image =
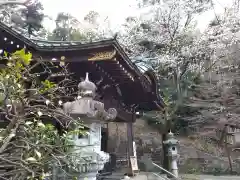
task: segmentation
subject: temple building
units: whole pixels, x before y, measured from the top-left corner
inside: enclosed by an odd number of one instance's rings
[[[156,77],[152,71],[141,72],[137,66],[131,61],[116,39],[108,39],[96,42],[85,43],[81,42],[52,41],[36,40],[32,40],[22,35],[10,27],[0,22],[0,54],[5,51],[10,53],[23,48],[32,53],[34,59],[51,62],[68,64],[68,68],[76,82],[77,82],[73,88],[77,91],[78,89],[78,84],[85,79],[86,74],[88,74],[88,80],[96,85],[96,94],[93,98],[97,101],[103,103],[105,109],[114,108],[117,112],[116,118],[109,119],[109,122],[117,122],[126,123],[127,146],[128,146],[126,159],[129,160],[130,156],[134,156],[134,145],[133,124],[136,120],[136,112],[157,111],[164,108],[164,103],[158,92],[157,81]],[[101,128],[99,132],[101,135],[101,150],[107,153],[114,154],[109,147],[108,140],[108,127],[106,122]],[[59,76],[58,72],[54,72],[51,76]]]

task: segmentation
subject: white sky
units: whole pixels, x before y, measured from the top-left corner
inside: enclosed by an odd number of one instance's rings
[[[210,21],[215,17],[215,13],[218,14],[222,13],[224,12],[224,8],[232,5],[232,4],[234,0],[213,0],[213,2],[215,6],[214,5],[214,10],[208,11],[202,14],[198,19],[198,27],[200,30],[204,30],[207,25],[208,25],[209,21]]]
[[[84,17],[89,11],[93,10],[99,13],[102,18],[104,18],[104,19],[108,17],[108,19],[113,27],[117,28],[117,26],[123,23],[126,17],[130,15],[137,10],[136,9],[135,7],[136,0],[66,0],[41,0],[42,3],[44,7],[46,14],[52,17],[53,17],[54,20],[59,11],[60,12],[65,12],[69,13],[81,21]],[[48,22],[48,24],[50,27],[53,22]]]
[[[93,10],[99,13],[102,18],[108,17],[113,28],[116,29],[123,23],[126,17],[136,14],[136,0],[66,0],[41,0],[45,9],[45,13],[55,19],[58,12],[65,12],[69,13],[81,21],[86,14],[90,11]],[[208,11],[198,18],[198,29],[203,30],[209,22],[209,21],[213,19],[215,15],[213,11]],[[225,7],[232,3],[232,0],[213,0],[215,5],[215,10],[216,14],[224,12],[224,7]],[[50,30],[53,22],[47,21],[46,24]]]

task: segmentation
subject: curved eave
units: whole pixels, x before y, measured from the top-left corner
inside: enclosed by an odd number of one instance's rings
[[[16,39],[20,41],[24,42],[24,44],[31,47],[35,47],[35,46],[34,42],[33,42],[16,31],[11,27],[8,26],[1,22],[0,21],[0,26],[1,32],[5,31],[7,34],[12,36]],[[3,36],[2,38],[4,38]]]
[[[144,73],[144,76],[148,81],[150,85],[151,91],[151,93],[148,93],[148,102],[147,102],[140,104],[138,110],[141,111],[152,111],[163,110],[166,105],[163,100],[163,99],[159,94],[159,89],[156,76],[154,72],[151,70],[149,70]]]
[[[10,27],[0,22],[1,35],[2,33],[2,38],[7,37],[9,42],[9,47],[5,46],[7,51],[13,51],[17,50],[16,45],[20,45],[19,49],[25,47],[34,53],[40,54],[45,53],[50,54],[53,52],[57,53],[60,52],[68,52],[72,54],[71,52],[82,52],[86,50],[90,51],[94,51],[103,48],[112,48],[116,50],[120,57],[119,62],[123,64],[129,72],[130,72],[137,78],[134,83],[129,80],[125,77],[120,81],[126,81],[126,83],[136,87],[136,88],[141,87],[142,98],[138,101],[134,102],[129,102],[129,104],[135,104],[139,110],[143,111],[147,111],[158,110],[163,109],[165,105],[162,98],[159,95],[157,85],[157,81],[156,77],[154,73],[149,71],[144,74],[140,71],[136,65],[131,61],[120,45],[116,39],[109,39],[96,42],[84,43],[71,41],[71,42],[50,41],[36,40],[30,40],[14,30]],[[106,64],[105,71],[110,71]],[[11,44],[10,41],[14,41],[15,44]],[[129,94],[129,88],[126,88],[126,92],[127,90]],[[126,95],[126,100],[129,99]],[[3,42],[3,38],[0,42]],[[122,86],[124,89],[125,85]]]
[[[137,66],[132,62],[123,49],[120,45],[115,39],[113,42],[113,44],[115,48],[122,57],[128,64],[133,70],[134,68],[136,72],[140,78],[141,81],[144,82],[143,85],[148,86],[150,86],[151,92],[146,92],[145,96],[150,96],[146,99],[149,99],[145,102],[139,103],[138,106],[137,110],[142,111],[147,111],[162,110],[166,106],[161,96],[159,96],[157,84],[157,80],[156,76],[154,72],[150,70],[147,71],[143,74]]]

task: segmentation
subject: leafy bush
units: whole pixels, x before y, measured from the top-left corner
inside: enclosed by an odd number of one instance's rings
[[[32,55],[23,49],[12,54],[5,53],[2,62],[5,66],[0,71],[0,107],[1,117],[4,119],[5,123],[0,132],[0,163],[7,173],[1,174],[0,179],[24,180],[27,179],[43,179],[47,176],[51,175],[50,171],[52,162],[57,164],[60,168],[65,165],[72,166],[75,164],[70,160],[73,159],[71,152],[72,143],[69,137],[72,133],[83,133],[81,130],[82,125],[79,124],[61,110],[62,101],[62,97],[69,94],[65,84],[70,79],[67,69],[63,66],[57,66],[56,64],[46,63],[36,60],[32,60]],[[53,68],[63,74],[62,80],[57,84],[51,81]],[[78,131],[71,131],[77,127]]]

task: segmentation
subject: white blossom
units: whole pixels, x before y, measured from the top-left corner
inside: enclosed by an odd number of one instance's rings
[[[47,99],[45,102],[47,106],[48,105],[50,104],[50,100]]]
[[[38,122],[37,125],[40,127],[45,127],[45,126],[42,122]]]
[[[59,105],[62,105],[63,103],[60,99],[58,102]]]
[[[43,115],[44,114],[40,111],[37,112],[37,113],[39,117]]]

